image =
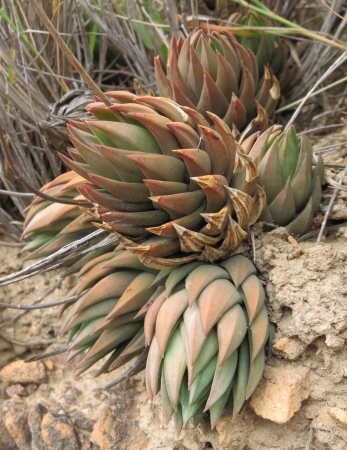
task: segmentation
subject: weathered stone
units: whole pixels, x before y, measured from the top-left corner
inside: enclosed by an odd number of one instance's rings
[[[254,421],[246,419],[244,415],[239,415],[232,419],[231,411],[220,419],[216,426],[216,429],[218,433],[219,443],[221,448],[236,450],[242,450],[246,447],[248,435],[253,431],[254,427]]]
[[[26,405],[16,400],[17,401],[11,401],[8,406],[8,410],[5,415],[5,425],[8,431],[12,438],[19,448],[21,450],[31,450],[31,435],[28,424],[28,411]]]
[[[298,338],[294,336],[292,337],[284,337],[278,340],[273,346],[273,352],[277,355],[285,358],[291,360],[296,360],[305,350],[308,345],[304,343]]]
[[[305,367],[292,365],[284,367],[275,367],[267,366],[264,375],[264,379],[258,387],[251,398],[250,405],[257,415],[277,423],[286,423],[291,419],[295,412],[299,410],[302,401],[308,397],[310,393],[309,374],[309,369]]]
[[[15,395],[21,396],[25,396],[26,394],[24,386],[23,386],[20,384],[13,384],[15,385],[8,386],[5,391],[8,397],[12,397]]]
[[[32,441],[32,450],[46,450],[44,442],[41,435],[41,423],[43,414],[46,412],[45,408],[41,404],[37,403],[29,407],[28,422],[29,428],[31,433]]]
[[[91,431],[93,430],[94,423],[95,422],[85,417],[82,412],[77,410],[73,414],[72,420],[75,425],[79,428],[84,430]]]
[[[79,446],[73,425],[70,420],[65,414],[61,415],[55,414],[48,412],[43,417],[41,424],[41,428],[42,438],[45,444],[47,450],[78,450]]]
[[[328,411],[327,411],[330,416],[335,419],[339,422],[344,425],[347,425],[347,411],[344,409],[337,407],[331,407],[333,408],[329,408]]]
[[[0,449],[7,450],[18,450],[18,447],[9,433],[2,419],[0,419]]]
[[[0,377],[2,381],[7,383],[14,384],[19,383],[24,385],[33,383],[34,384],[41,384],[47,380],[45,365],[40,361],[36,361],[32,363],[26,363],[23,361],[16,361],[8,365],[3,368],[0,373]]]

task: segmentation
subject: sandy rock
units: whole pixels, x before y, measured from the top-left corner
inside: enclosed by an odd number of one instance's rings
[[[26,395],[24,386],[23,386],[20,384],[13,384],[15,385],[8,386],[5,391],[8,397],[12,397],[15,395],[23,396]]]
[[[219,444],[222,448],[236,450],[242,450],[246,447],[248,436],[255,428],[254,421],[246,419],[244,415],[240,415],[233,419],[231,415],[226,414],[225,416],[220,419],[216,426],[216,429],[218,433],[219,440]]]
[[[73,425],[68,417],[64,414],[55,414],[48,412],[43,417],[41,424],[41,428],[42,438],[45,444],[46,450],[79,450],[79,446]]]
[[[27,384],[39,384],[44,383],[47,379],[46,371],[45,366],[41,361],[38,361],[28,364],[23,361],[16,361],[8,365],[3,368],[0,373],[0,377],[3,382],[13,384],[19,383],[24,385]]]
[[[339,422],[344,425],[347,425],[347,411],[344,409],[337,407],[332,407],[327,411],[330,416],[335,419]]]
[[[20,450],[32,450],[31,443],[31,436],[28,424],[28,411],[27,406],[23,403],[16,401],[11,401],[8,406],[8,410],[5,415],[5,425],[14,442],[15,442]]]
[[[274,344],[272,348],[275,355],[283,357],[290,360],[295,360],[306,350],[307,345],[298,338],[294,336],[292,337],[284,337],[280,339]]]
[[[314,425],[319,427],[321,428],[325,428],[329,430],[335,427],[336,424],[335,421],[329,413],[329,408],[322,408],[317,415],[314,420]]]
[[[18,447],[9,433],[2,419],[0,419],[0,449],[13,450],[18,450]]]
[[[29,408],[28,423],[31,434],[32,440],[32,450],[46,450],[45,444],[42,438],[41,431],[41,423],[43,414],[46,412],[45,408],[39,403],[32,405]]]
[[[305,367],[292,365],[284,367],[275,367],[267,366],[264,376],[264,380],[260,384],[251,398],[250,405],[257,415],[277,423],[287,423],[299,409],[303,400],[308,398],[310,393],[309,374],[309,369]]]

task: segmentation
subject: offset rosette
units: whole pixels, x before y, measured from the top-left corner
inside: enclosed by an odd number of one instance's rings
[[[202,115],[190,108],[182,108],[171,100],[147,96],[140,97],[126,92],[116,91],[106,94],[118,102],[107,108],[101,103],[91,104],[88,108],[97,120],[71,123],[69,128],[75,149],[69,151],[71,159],[61,155],[65,163],[88,181],[77,189],[96,206],[87,212],[103,223],[102,228],[115,233],[128,250],[139,256],[144,263],[160,269],[174,267],[195,259],[212,262],[230,256],[247,235],[246,228],[257,220],[265,204],[264,190],[257,186],[258,173],[255,165],[235,141],[230,130],[222,120],[212,113],[207,114],[214,126],[209,125]]]
[[[23,249],[27,253],[26,260],[42,258],[51,254],[58,250],[62,247],[73,242],[96,230],[92,223],[92,218],[81,210],[78,206],[52,202],[37,196],[29,206],[25,209],[26,215],[22,237],[31,240]],[[43,193],[59,198],[68,199],[82,200],[85,198],[78,192],[77,187],[83,184],[85,180],[74,172],[70,171],[57,177],[52,181],[41,188]],[[100,241],[104,236],[95,239],[93,243]]]
[[[278,23],[262,15],[257,14],[253,11],[249,11],[246,15],[235,13],[229,17],[228,22],[234,27],[235,24],[241,25],[239,29],[233,33],[238,42],[246,49],[252,51],[255,55],[258,63],[260,80],[264,74],[264,68],[266,65],[279,81],[281,91],[288,87],[293,78],[295,70],[289,63],[289,48],[286,44],[285,40],[280,38],[273,33],[267,32],[265,28],[278,27]],[[265,31],[252,30],[250,27],[264,27]]]
[[[289,233],[295,236],[303,235],[309,230],[314,215],[317,211],[321,200],[321,187],[324,177],[324,163],[322,157],[318,156],[315,163],[312,148],[310,141],[303,133],[299,138],[293,125],[287,131],[281,132],[281,126],[273,126],[261,135],[255,134],[251,136],[241,144],[244,152],[248,154],[257,165],[259,176],[258,183],[265,190],[267,203],[259,220],[285,227]]]
[[[79,355],[85,354],[75,368],[76,375],[80,374],[91,367],[101,359],[107,357],[103,365],[98,370],[98,375],[116,369],[140,354],[145,348],[144,326],[143,326],[145,313],[142,308],[148,303],[153,295],[157,296],[164,289],[151,286],[157,275],[157,271],[148,268],[141,263],[138,257],[127,251],[120,245],[112,252],[108,252],[94,258],[85,264],[77,275],[79,281],[69,294],[76,296],[76,300],[71,304],[64,306],[61,311],[63,315],[59,334],[67,335],[68,347],[68,362]]]
[[[245,256],[239,255],[227,259],[219,264],[192,262],[166,273],[165,290],[155,298],[147,313],[144,326],[146,342],[150,346],[146,369],[146,385],[151,401],[160,390],[164,417],[167,423],[173,416],[178,434],[183,425],[192,420],[195,426],[199,423],[205,412],[209,411],[212,428],[216,425],[228,401],[233,403],[233,416],[237,414],[256,387],[262,377],[265,361],[264,347],[268,339],[269,323],[265,302],[265,293],[254,266]],[[166,271],[161,271],[157,278],[162,285]]]
[[[267,66],[259,67],[257,59],[252,51],[247,50],[228,32],[206,34],[201,30],[196,30],[189,35],[185,41],[173,35],[171,44],[166,73],[162,69],[159,59],[155,58],[155,71],[158,88],[160,95],[174,100],[181,105],[196,109],[208,119],[207,111],[211,112],[221,118],[231,128],[235,126],[240,132],[247,127],[247,131],[254,132],[259,130],[264,131],[267,127],[267,118],[272,116],[280,99],[280,90],[279,83]],[[264,74],[259,82],[259,70]]]

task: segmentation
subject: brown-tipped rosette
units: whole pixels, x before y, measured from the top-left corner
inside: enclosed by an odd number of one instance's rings
[[[236,143],[228,126],[216,115],[208,113],[212,126],[195,110],[181,107],[169,99],[135,95],[127,92],[117,91],[106,94],[117,102],[107,108],[99,102],[89,105],[88,109],[97,120],[71,123],[69,128],[75,149],[69,151],[71,159],[61,155],[66,164],[88,181],[77,189],[96,206],[88,211],[98,220],[103,222],[102,228],[117,235],[120,242],[146,264],[159,269],[175,267],[195,259],[211,262],[231,256],[241,241],[247,237],[246,229],[258,219],[265,204],[264,190],[257,186],[258,172],[251,158],[243,153],[241,147]]]
[[[240,45],[231,33],[226,32],[206,34],[203,30],[195,30],[184,40],[173,35],[168,59],[167,68],[165,73],[158,58],[155,59],[155,71],[157,84],[160,95],[174,100],[181,105],[196,109],[209,120],[207,112],[211,112],[219,117],[231,128],[236,127],[240,132],[247,127],[247,132],[264,131],[268,125],[268,117],[272,116],[280,99],[280,89],[278,81],[266,65],[261,68],[262,76],[259,82],[259,65],[253,52]]]

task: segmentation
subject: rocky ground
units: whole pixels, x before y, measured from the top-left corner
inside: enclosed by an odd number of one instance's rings
[[[21,360],[48,349],[53,349],[65,345],[55,337],[58,326],[57,309],[36,310],[25,313],[14,310],[0,310],[0,450],[82,450],[87,449],[116,450],[201,450],[205,449],[226,450],[315,450],[345,450],[347,439],[347,357],[346,352],[347,326],[347,228],[337,229],[317,244],[314,237],[299,244],[280,229],[265,234],[259,226],[255,231],[255,254],[250,251],[248,255],[254,259],[267,292],[270,318],[273,325],[273,339],[263,380],[240,415],[233,421],[227,411],[215,429],[211,432],[207,419],[196,429],[189,427],[177,438],[172,424],[165,426],[161,415],[159,398],[152,405],[147,399],[143,373],[108,391],[101,388],[120,374],[122,370],[94,379],[95,369],[75,378],[72,364],[66,365],[64,355],[54,356],[44,361],[27,364]],[[59,273],[53,272],[0,288],[0,301],[16,304],[32,303],[45,291],[50,291],[43,302],[53,301],[64,297],[70,288],[73,280],[59,278]],[[0,277],[22,267],[18,249],[0,247]],[[346,194],[341,191],[330,216],[347,221]],[[326,203],[323,198],[322,210],[315,220],[317,227],[321,224]],[[334,162],[339,164],[346,163],[346,157],[341,152]],[[330,192],[326,191],[324,197],[330,197]]]

